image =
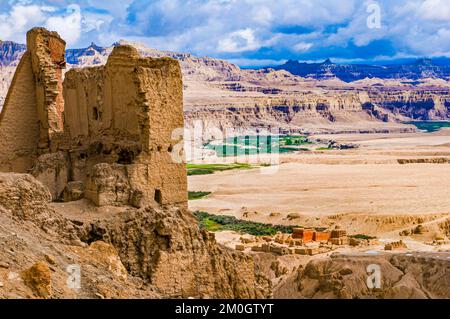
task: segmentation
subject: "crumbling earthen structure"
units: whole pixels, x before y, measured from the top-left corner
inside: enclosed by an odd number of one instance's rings
[[[97,205],[129,205],[140,207],[144,205],[173,204],[183,207],[187,202],[186,173],[182,158],[182,140],[183,116],[181,71],[178,61],[168,58],[157,59],[140,57],[136,49],[130,46],[119,46],[115,47],[105,66],[71,70],[66,73],[63,84],[62,71],[65,65],[65,42],[55,33],[36,27],[27,33],[27,50],[19,65],[7,96],[0,120],[0,172],[29,172],[49,188],[54,200],[75,200],[86,197]]]
[[[34,159],[40,154],[50,152],[52,138],[63,131],[63,118],[64,102],[62,96],[62,70],[65,66],[65,43],[56,33],[37,28],[27,33],[27,43],[28,49],[20,61],[6,98],[0,118],[0,171],[25,172],[32,167]]]

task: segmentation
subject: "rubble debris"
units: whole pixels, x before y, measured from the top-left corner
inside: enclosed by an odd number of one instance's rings
[[[387,250],[391,250],[403,248],[407,248],[406,244],[401,240],[400,241],[392,242],[385,245],[384,249]]]

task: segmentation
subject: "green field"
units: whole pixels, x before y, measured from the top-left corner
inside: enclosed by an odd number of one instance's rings
[[[194,200],[201,199],[211,194],[211,192],[193,191],[189,191],[188,194],[188,200]]]
[[[276,225],[247,221],[238,219],[233,216],[223,215],[214,215],[199,211],[194,212],[194,214],[197,218],[201,229],[206,229],[213,232],[227,230],[235,231],[241,233],[245,233],[257,236],[272,236],[278,232],[287,233],[292,233],[292,228],[298,226],[288,226]]]
[[[219,157],[223,157],[244,155],[265,154],[285,153],[290,152],[305,150],[305,148],[300,148],[298,146],[314,144],[310,142],[306,136],[296,135],[284,135],[264,136],[256,135],[254,136],[239,136],[228,138],[220,142],[212,142],[205,145],[206,149],[214,150]]]
[[[405,124],[410,124],[414,125],[419,129],[428,132],[435,132],[440,130],[441,128],[450,127],[450,121],[414,121],[410,122],[405,122]]]
[[[248,169],[257,168],[263,166],[267,166],[264,164],[260,165],[256,165],[243,163],[232,163],[228,164],[187,164],[186,168],[187,168],[187,176],[196,175],[203,175],[212,174],[219,171],[223,171],[237,169]]]

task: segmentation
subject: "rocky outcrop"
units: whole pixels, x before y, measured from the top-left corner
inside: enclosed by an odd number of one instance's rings
[[[26,218],[28,216],[35,210],[37,206],[44,205],[51,201],[51,195],[47,188],[31,176],[30,175],[16,174],[0,174],[0,203],[5,208],[10,209],[21,216]]]
[[[252,257],[217,245],[213,234],[199,230],[194,216],[187,212],[174,208],[167,208],[163,210],[148,208],[138,210],[129,209],[110,219],[94,221],[84,229],[81,239],[86,242],[94,240],[101,240],[112,243],[117,249],[121,260],[131,275],[138,276],[153,286],[162,294],[169,297],[224,298],[265,298],[270,296],[270,283],[260,272]]]
[[[31,175],[2,173],[0,179],[0,236],[6,240],[0,247],[0,263],[8,262],[9,271],[22,273],[23,282],[10,281],[8,290],[10,294],[14,292],[23,297],[28,296],[23,284],[31,289],[30,296],[58,298],[72,296],[95,298],[99,295],[108,298],[135,297],[144,296],[173,298],[177,297],[216,298],[266,298],[271,296],[271,285],[251,256],[228,249],[217,244],[212,234],[199,230],[195,217],[187,211],[173,207],[156,208],[146,207],[141,209],[122,207],[114,214],[102,215],[97,213],[92,220],[86,220],[83,206],[79,206],[69,219],[54,210],[49,203],[51,199],[49,191]],[[75,264],[83,270],[82,287],[78,290],[69,290],[66,285],[67,276],[66,267]],[[46,267],[50,267],[51,284],[50,288]],[[0,296],[4,295],[5,291],[0,290]],[[0,281],[2,277],[2,270],[0,266]]]
[[[138,277],[128,276],[126,271],[114,247],[104,242],[94,242],[89,245],[85,244],[78,239],[78,231],[74,231],[79,226],[56,212],[47,202],[49,195],[48,191],[42,193],[29,187],[38,183],[33,177],[20,175],[23,181],[27,180],[27,186],[10,195],[16,197],[15,202],[5,202],[2,197],[0,201],[0,236],[2,243],[0,247],[0,298],[146,298],[162,298],[150,287],[142,288],[143,281]],[[24,216],[16,204],[21,200],[28,208],[28,216]],[[12,187],[0,182],[0,194]],[[10,174],[0,174],[3,181]],[[77,268],[81,277],[77,279]],[[44,199],[38,200],[45,194]],[[16,180],[20,177],[13,176]]]
[[[71,222],[55,212],[49,205],[52,199],[51,194],[46,187],[32,176],[27,174],[4,173],[0,173],[0,205],[3,209],[8,210],[10,215],[20,220],[28,220],[48,234],[59,237],[62,241],[67,242],[76,241],[78,237],[75,230],[74,226]]]
[[[411,299],[434,298],[447,298],[450,292],[450,274],[447,270],[448,262],[443,254],[440,260],[439,255],[431,256],[419,256],[400,254],[386,254],[377,256],[351,256],[339,255],[328,258],[312,260],[305,266],[300,266],[275,292],[275,297],[282,298],[295,296],[299,298],[336,298],[343,299],[366,298],[394,298]],[[380,286],[369,286],[367,282],[369,276],[373,271],[370,265],[374,265],[379,270],[380,278]]]
[[[36,295],[43,298],[47,298],[51,297],[52,293],[51,278],[51,272],[48,265],[43,262],[38,262],[31,267],[27,269],[22,272],[22,277],[25,284],[31,288]]]

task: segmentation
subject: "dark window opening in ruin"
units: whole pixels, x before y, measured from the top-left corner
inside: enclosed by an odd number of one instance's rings
[[[162,146],[160,145],[159,146],[158,144],[157,149],[159,153],[162,149]]]
[[[158,204],[162,204],[162,197],[161,190],[157,189],[155,189],[155,192],[154,199]]]
[[[173,147],[171,144],[168,148],[168,152],[172,152],[173,148]]]
[[[122,149],[121,149],[118,154],[118,158],[117,163],[122,164],[128,165],[132,163],[134,156],[133,152],[128,150]]]
[[[80,153],[79,155],[79,159],[86,159],[87,158],[87,154],[85,153]]]
[[[98,120],[99,116],[98,108],[96,107],[94,107],[93,110],[93,116],[94,120]]]

